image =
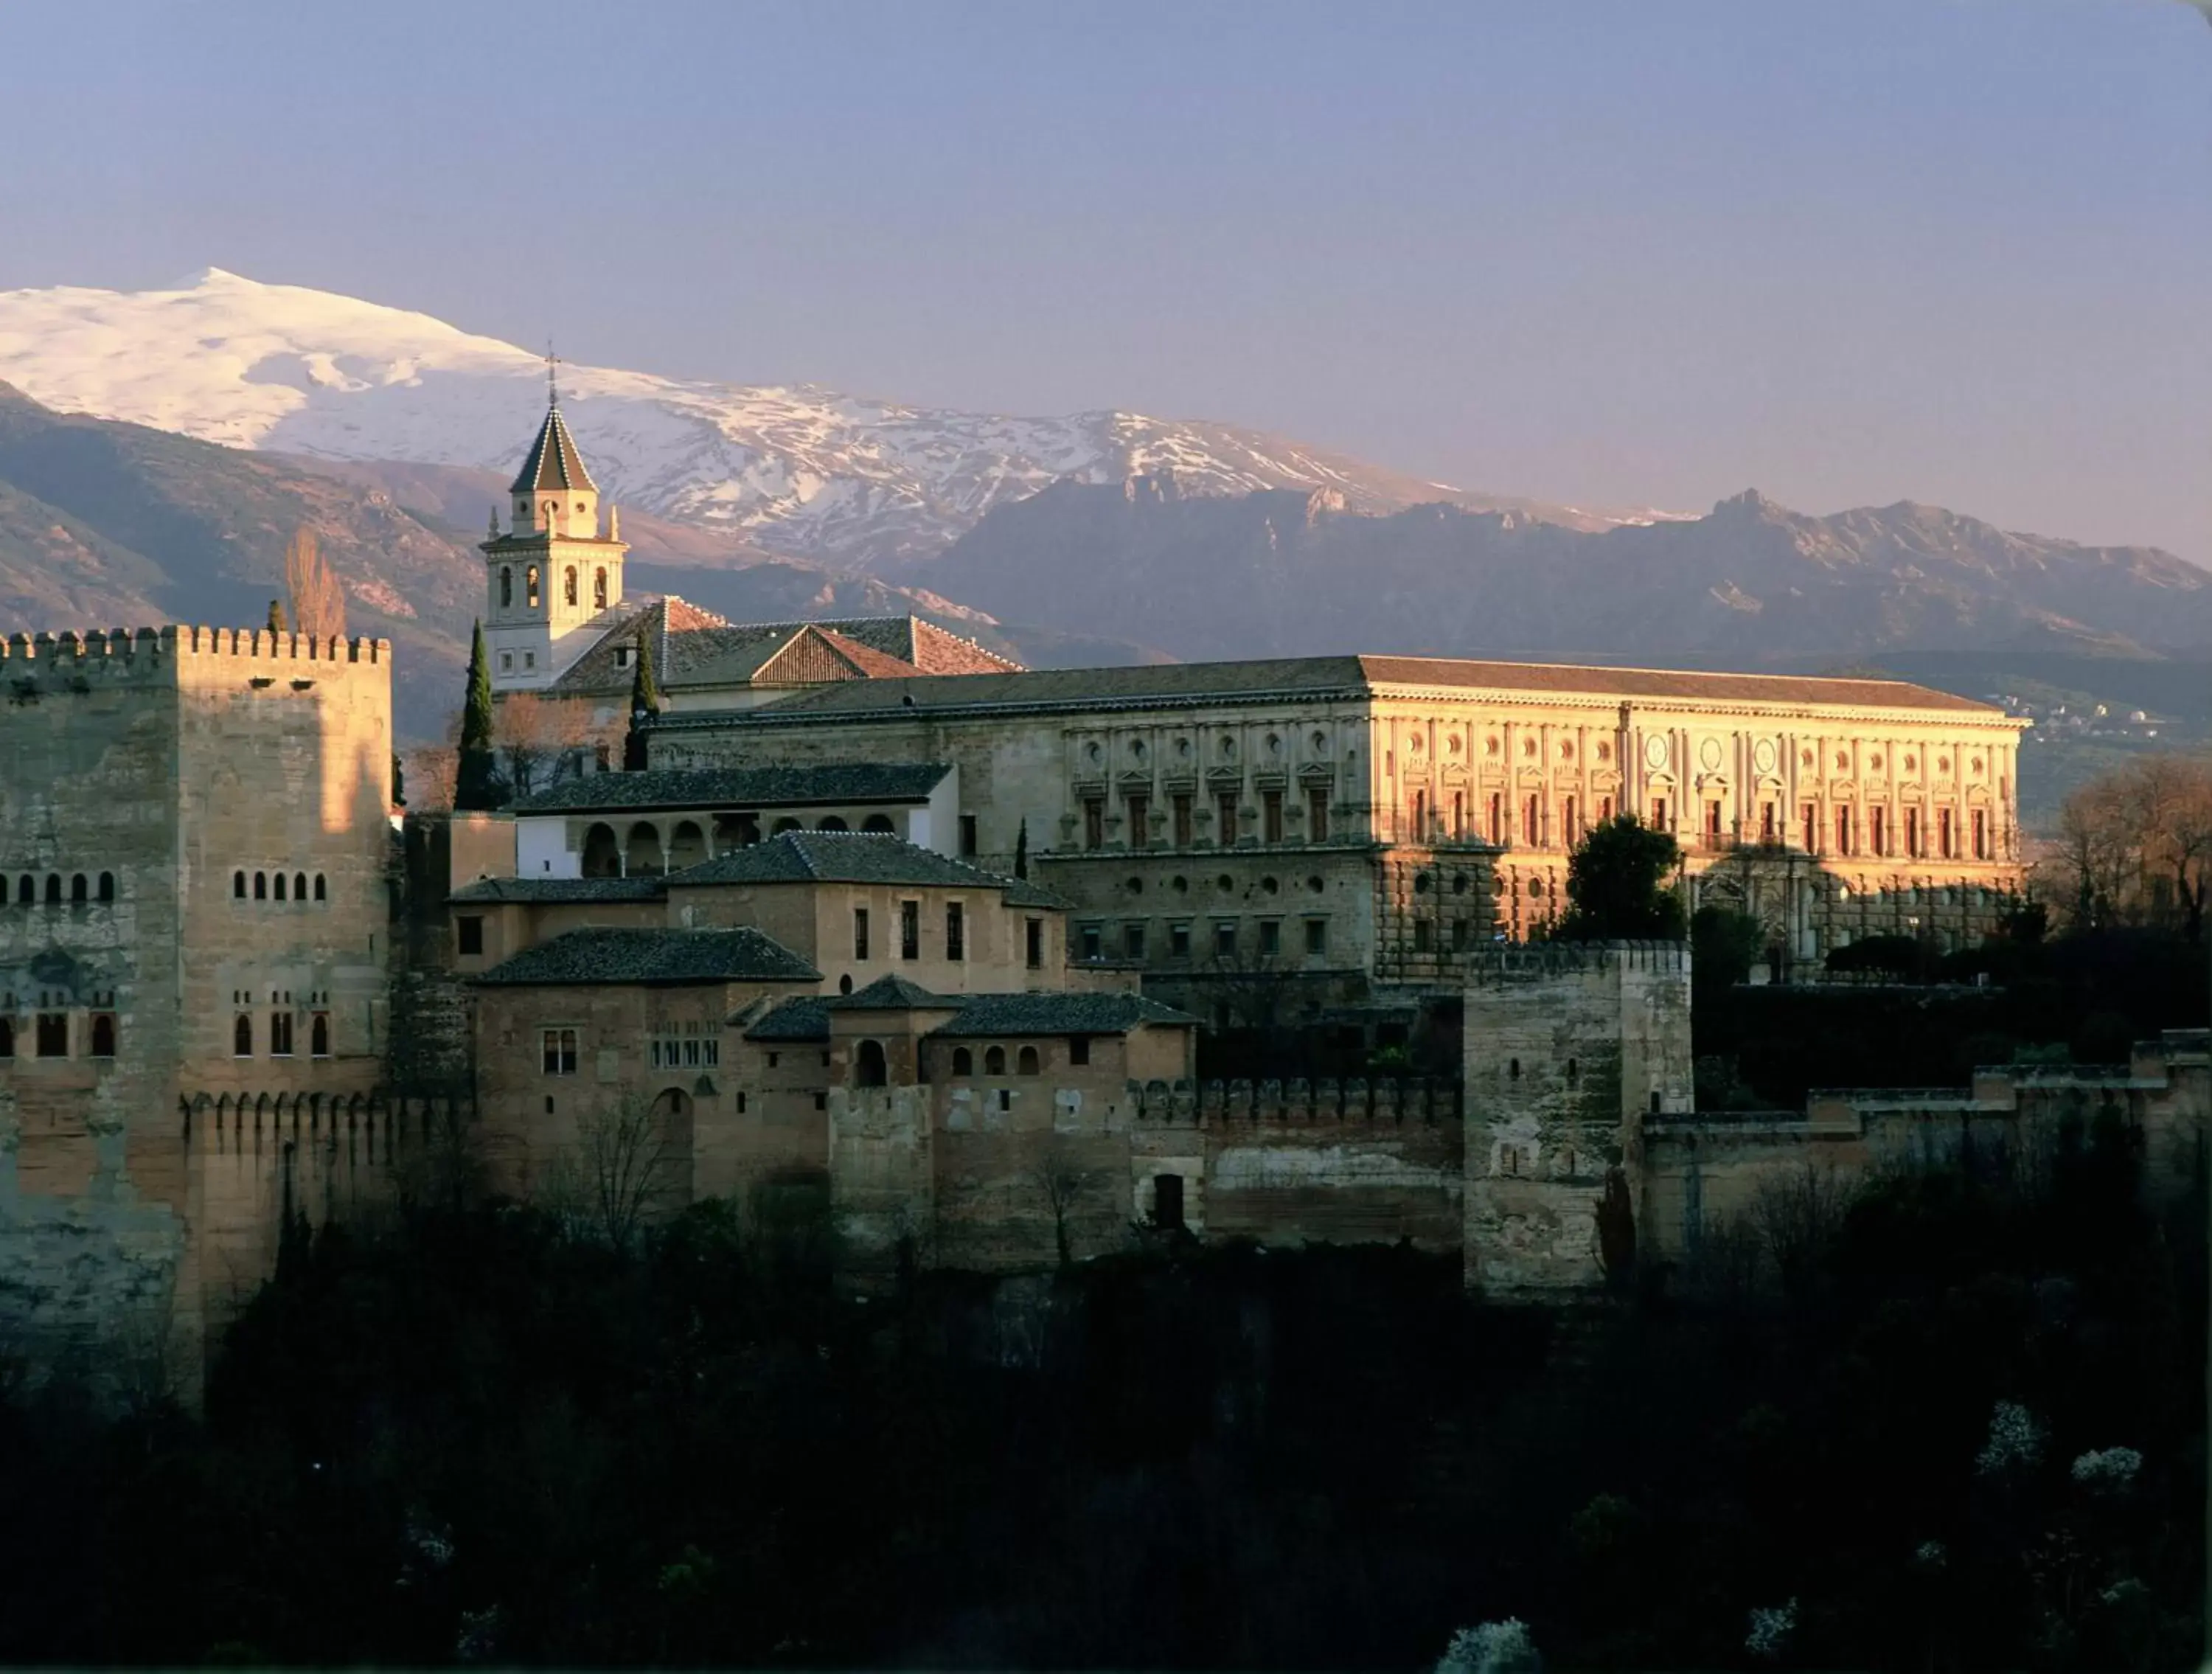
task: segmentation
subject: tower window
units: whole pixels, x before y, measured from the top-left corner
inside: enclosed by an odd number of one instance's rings
[[[574,608],[579,602],[579,581],[578,572],[574,566],[567,566],[564,570],[563,588],[564,604]]]
[[[62,1013],[42,1013],[36,1017],[36,1055],[43,1059],[65,1057],[69,1055],[68,1014]]]
[[[512,672],[514,664],[512,652],[503,651],[500,654],[501,673],[504,673]]]
[[[96,1058],[114,1058],[117,1050],[117,1022],[114,1014],[108,1013],[96,1013],[91,1018],[91,1056]]]
[[[97,898],[100,902],[111,904],[116,899],[116,884],[114,875],[112,872],[102,872],[99,876],[97,886]]]
[[[600,611],[608,607],[608,577],[606,569],[602,565],[595,569],[593,593],[594,607]]]
[[[526,606],[534,609],[540,605],[540,570],[535,564],[527,567],[526,573]]]
[[[270,1015],[270,1052],[273,1056],[292,1056],[294,1052],[294,1016],[289,1011],[276,1011]]]
[[[252,1021],[250,1016],[241,1014],[235,1018],[234,1027],[234,1056],[246,1059],[253,1055]]]
[[[512,568],[502,566],[499,572],[499,603],[503,607],[512,607],[514,590]]]
[[[262,900],[268,898],[267,874],[258,872],[254,875],[254,899]]]

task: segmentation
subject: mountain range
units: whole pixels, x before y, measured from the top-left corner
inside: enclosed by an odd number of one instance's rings
[[[1056,417],[1018,417],[917,407],[809,387],[745,387],[572,364],[560,368],[561,399],[602,490],[626,508],[795,557],[884,571],[938,553],[994,508],[1063,478],[1113,484],[1135,474],[1170,472],[1193,489],[1230,495],[1270,488],[1332,488],[1358,511],[1387,511],[1430,500],[1534,515],[1591,530],[1662,514],[1593,512],[1462,490],[1253,429],[1104,410]],[[230,447],[343,461],[390,460],[511,472],[545,404],[547,365],[539,355],[428,316],[310,289],[263,283],[211,268],[169,289],[128,292],[70,287],[0,292],[0,379],[55,410],[133,422]]]
[[[2018,674],[2062,692],[2167,706],[2135,693],[2188,691],[2212,644],[2212,575],[2154,548],[2083,546],[1909,502],[1812,517],[1747,491],[1705,514],[1606,513],[1460,491],[1255,432],[1109,412],[1034,421],[864,402],[821,391],[690,383],[603,368],[564,369],[562,402],[599,484],[621,504],[633,592],[672,592],[738,621],[910,611],[1041,667],[1359,650],[1753,667],[1887,667],[1978,697]],[[346,587],[354,630],[393,637],[410,662],[397,698],[403,732],[434,736],[454,703],[471,618],[482,609],[481,532],[542,412],[544,363],[526,351],[413,313],[212,271],[167,293],[63,289],[0,294],[0,631],[177,621],[258,623],[281,584],[283,548],[295,528],[314,528]],[[2100,674],[2165,664],[2176,679]]]

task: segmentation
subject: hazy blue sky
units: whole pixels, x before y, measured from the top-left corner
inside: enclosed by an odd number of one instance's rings
[[[2172,0],[1463,0],[1455,4],[628,4],[131,5],[15,0],[0,27],[0,286],[162,284],[206,265],[399,304],[577,359],[743,381],[810,380],[924,403],[1036,413],[1112,405],[1261,425],[1467,485],[1589,503],[1698,508],[1750,484],[1809,511],[1917,497],[2052,534],[2154,542],[2211,563],[2212,27]]]

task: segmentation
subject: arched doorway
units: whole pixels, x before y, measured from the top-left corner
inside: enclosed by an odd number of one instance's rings
[[[704,862],[708,857],[704,833],[696,822],[686,820],[678,824],[672,835],[668,854],[668,864],[670,871],[679,871]]]
[[[882,1044],[873,1039],[864,1039],[858,1045],[855,1063],[856,1084],[862,1087],[882,1087],[887,1084],[887,1061]]]

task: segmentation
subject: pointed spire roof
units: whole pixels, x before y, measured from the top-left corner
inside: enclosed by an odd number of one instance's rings
[[[547,415],[535,441],[509,492],[514,495],[549,490],[597,491],[556,402],[549,405]]]

